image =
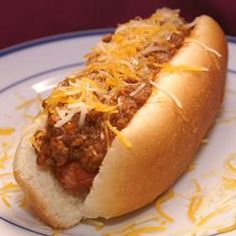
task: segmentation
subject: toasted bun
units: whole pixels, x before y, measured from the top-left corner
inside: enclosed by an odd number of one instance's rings
[[[36,213],[47,223],[54,227],[67,228],[74,225],[80,221],[81,217],[90,218],[102,217],[107,218],[118,216],[135,210],[151,202],[161,193],[170,187],[184,172],[192,160],[201,141],[211,125],[221,105],[224,89],[227,64],[227,45],[223,31],[213,19],[207,16],[201,16],[196,19],[196,25],[182,47],[173,58],[170,63],[174,65],[190,65],[209,68],[207,72],[189,72],[165,74],[161,72],[158,79],[158,84],[163,90],[153,93],[146,103],[135,115],[127,127],[121,131],[132,143],[132,148],[126,148],[119,139],[115,138],[103,161],[99,172],[95,178],[91,190],[84,200],[65,192],[50,171],[39,168],[36,163],[36,156],[29,139],[39,127],[45,126],[46,115],[40,115],[30,127],[19,145],[14,162],[14,172],[16,180],[28,196],[31,204]],[[183,107],[178,107],[171,97],[161,91],[167,91],[178,99]]]

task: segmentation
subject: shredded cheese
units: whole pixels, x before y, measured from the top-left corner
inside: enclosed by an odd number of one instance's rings
[[[188,168],[187,171],[188,172],[190,172],[196,169],[196,164],[195,163],[191,163]]]
[[[117,136],[124,144],[127,148],[131,148],[132,146],[132,145],[128,139],[115,127],[111,125],[110,121],[105,121],[105,123],[110,130],[117,135]]]
[[[151,81],[151,84],[162,92],[166,95],[175,103],[177,107],[181,109],[183,108],[181,103],[179,99],[172,93],[171,92],[164,89],[160,87],[157,83],[158,82],[155,82]]]
[[[70,110],[70,112],[65,111],[67,110],[62,110],[58,111],[58,114],[60,118],[54,126],[56,127],[60,127],[70,121],[72,118],[77,112],[77,110],[73,109],[75,110]]]
[[[223,56],[216,50],[211,47],[208,46],[204,43],[196,39],[190,38],[185,41],[187,42],[193,42],[197,44],[204,49],[209,52],[214,54],[215,55],[220,58],[221,57]]]
[[[4,194],[2,194],[2,199],[5,205],[9,208],[11,208],[11,204],[9,202],[6,197],[8,197]]]
[[[208,144],[209,143],[209,139],[202,139],[201,142],[201,144]]]
[[[84,222],[90,225],[95,226],[96,230],[100,230],[104,227],[104,223],[96,220],[89,219],[85,219]]]
[[[137,228],[132,230],[132,231],[125,234],[123,235],[126,236],[139,236],[143,234],[151,233],[155,233],[160,232],[166,230],[166,227],[164,226],[145,226],[147,227]]]
[[[12,182],[8,182],[10,183],[6,183],[1,189],[0,187],[0,194],[2,193],[9,192],[7,193],[12,192],[18,192],[20,189],[18,185]]]
[[[201,226],[205,224],[209,221],[214,217],[218,215],[220,213],[221,213],[226,210],[227,207],[225,206],[220,208],[219,208],[214,211],[213,211],[207,215],[203,217],[197,222],[197,226]]]
[[[22,103],[17,106],[16,105],[16,110],[19,110],[28,108],[34,104],[37,103],[41,103],[42,101],[42,97],[41,99],[40,95],[38,95],[34,98],[30,99],[25,99]]]
[[[167,64],[163,64],[158,66],[162,67],[161,73],[172,73],[189,72],[205,72],[209,71],[209,69],[205,67],[201,66],[195,66],[182,64],[176,65]]]
[[[193,181],[195,185],[195,192],[193,196],[190,200],[190,202],[188,208],[188,216],[191,221],[194,222],[196,221],[196,214],[201,206],[203,202],[203,197],[201,188],[197,180],[195,179],[193,179]]]
[[[36,117],[32,115],[28,114],[24,114],[23,116],[26,120],[30,122],[34,121]]]
[[[156,207],[157,212],[165,219],[169,222],[173,222],[174,220],[174,219],[162,210],[162,204],[171,199],[174,198],[175,195],[173,191],[170,191],[168,192],[164,195],[162,196],[157,200],[155,205]]]
[[[143,218],[145,219],[135,221],[132,223],[127,225],[121,229],[119,230],[108,233],[108,232],[102,235],[105,236],[114,235],[118,234],[118,235],[122,234],[123,236],[128,230],[128,232],[132,232],[133,228],[135,230],[136,228],[134,227],[138,226],[143,225],[143,224],[155,221],[159,221],[160,219],[160,217],[155,215],[147,218]],[[166,224],[166,221],[161,221],[160,224],[162,226]]]
[[[54,229],[51,236],[59,236],[62,232],[63,231],[59,229],[55,229],[55,231]]]
[[[111,232],[107,232],[102,235],[105,236],[110,236],[118,234],[118,235],[122,233],[123,235],[126,231],[130,231],[132,229],[136,226],[136,223],[132,223],[127,225],[126,226],[119,230]]]
[[[15,132],[15,128],[0,128],[0,135],[10,135],[14,133]]]
[[[234,190],[236,189],[236,179],[229,178],[225,177],[223,177],[223,186],[225,189],[229,189]]]
[[[235,173],[236,175],[236,153],[231,153],[226,159],[225,164],[226,168],[233,173]]]
[[[130,93],[131,98],[132,97],[136,95],[140,92],[141,92],[143,88],[144,88],[146,84],[145,83],[141,83],[134,91]]]
[[[8,183],[7,183],[2,187],[0,189],[0,194],[5,205],[9,208],[11,207],[11,204],[8,202],[7,197],[12,197],[9,194],[16,192],[19,192],[20,190],[18,186],[18,185],[15,184],[11,182]]]
[[[10,172],[5,172],[7,173],[2,173],[0,174],[0,178],[3,177],[12,177],[12,173]]]
[[[8,151],[4,151],[4,153],[0,158],[0,169],[6,168],[5,167],[6,165],[9,160],[11,159],[7,152]]]

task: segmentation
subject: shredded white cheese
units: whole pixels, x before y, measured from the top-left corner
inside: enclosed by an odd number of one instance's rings
[[[141,92],[143,88],[144,88],[146,84],[145,83],[141,83],[134,91],[130,93],[131,98],[132,97],[136,95],[140,92]]]
[[[156,82],[151,81],[151,84],[159,90],[165,94],[170,98],[171,98],[171,100],[175,103],[177,107],[181,109],[183,108],[181,103],[179,99],[172,93],[159,86]]]
[[[212,53],[218,57],[219,57],[219,58],[223,56],[216,50],[208,46],[204,43],[196,39],[194,39],[190,38],[192,39],[188,39],[185,41],[192,42],[193,42],[197,44],[207,51]]]

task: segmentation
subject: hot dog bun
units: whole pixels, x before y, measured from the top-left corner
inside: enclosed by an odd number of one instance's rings
[[[169,188],[184,172],[194,157],[202,139],[212,124],[221,106],[224,91],[227,63],[227,45],[224,34],[219,25],[211,18],[207,16],[200,16],[195,21],[195,26],[190,35],[185,41],[182,47],[169,63],[173,65],[188,65],[208,68],[208,71],[195,72],[191,71],[180,73],[166,73],[161,71],[157,79],[161,90],[152,94],[146,103],[135,115],[126,128],[122,130],[122,134],[129,139],[132,144],[132,148],[126,148],[117,137],[113,141],[94,180],[91,190],[85,198],[71,195],[64,190],[49,170],[43,170],[37,166],[35,152],[29,140],[38,128],[45,126],[46,114],[40,114],[23,137],[17,151],[14,163],[14,174],[17,181],[27,195],[34,210],[48,224],[56,228],[68,228],[78,223],[82,217],[89,218],[103,217],[108,218],[118,216],[135,210],[151,202],[161,193]],[[177,106],[173,99],[162,91],[166,91],[176,97],[181,105]]]

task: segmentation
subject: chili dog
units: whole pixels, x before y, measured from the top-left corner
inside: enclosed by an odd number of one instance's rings
[[[56,228],[68,228],[78,223],[82,218],[115,217],[135,210],[151,202],[160,194],[171,186],[185,171],[194,157],[202,139],[212,124],[222,102],[227,66],[227,45],[223,31],[213,19],[207,16],[200,16],[191,23],[187,23],[179,15],[179,11],[164,8],[156,11],[150,18],[145,19],[137,18],[119,26],[113,34],[107,35],[85,56],[86,64],[85,68],[68,76],[54,89],[49,97],[42,102],[43,109],[23,136],[16,153],[14,163],[14,174],[17,181],[30,200],[33,209],[46,223]]]

